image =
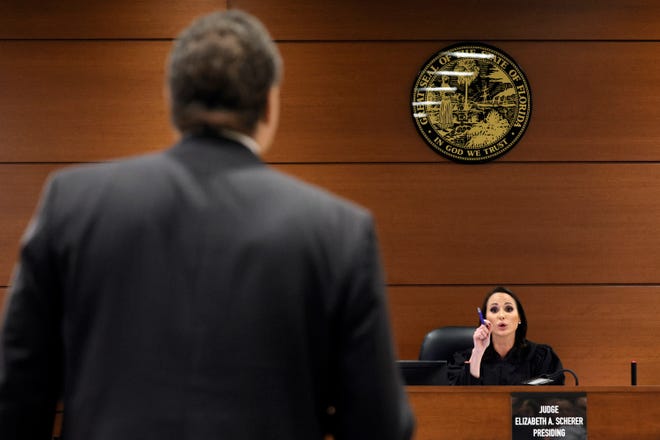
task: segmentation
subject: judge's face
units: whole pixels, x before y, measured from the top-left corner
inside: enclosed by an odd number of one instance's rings
[[[515,300],[508,294],[499,291],[488,298],[486,318],[492,323],[491,331],[494,336],[499,337],[510,337],[515,338],[515,333],[520,321],[520,319]]]

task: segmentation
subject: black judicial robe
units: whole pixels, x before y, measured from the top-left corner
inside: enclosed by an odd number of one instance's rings
[[[487,348],[482,359],[480,371],[480,378],[476,378],[470,374],[468,361],[471,356],[472,349],[456,353],[449,367],[449,381],[455,385],[520,385],[523,381],[546,374],[551,374],[563,369],[561,361],[558,356],[549,345],[535,343],[527,340],[520,346],[514,346],[504,358],[500,357],[498,353],[493,349],[492,344]],[[562,374],[555,384],[563,384],[565,379]]]

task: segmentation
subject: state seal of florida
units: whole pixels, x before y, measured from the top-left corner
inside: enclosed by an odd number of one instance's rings
[[[512,149],[521,139],[530,121],[532,105],[531,92],[527,79],[518,65],[503,51],[482,43],[459,43],[440,50],[427,61],[416,77],[412,90],[411,109],[414,122],[419,133],[433,150],[448,159],[462,163],[482,163],[498,158]]]

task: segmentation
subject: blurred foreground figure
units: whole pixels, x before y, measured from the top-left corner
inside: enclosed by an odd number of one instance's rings
[[[0,439],[50,439],[56,401],[64,401],[63,437],[69,440],[102,440],[323,439],[326,433],[340,439],[405,439],[411,436],[413,420],[395,365],[383,279],[372,217],[366,210],[269,168],[259,157],[272,141],[278,123],[281,58],[274,43],[259,21],[243,12],[233,11],[202,16],[180,35],[170,56],[168,74],[172,120],[182,135],[180,141],[167,151],[109,163],[71,168],[54,174],[47,182],[37,212],[25,234],[4,317],[0,344]]]

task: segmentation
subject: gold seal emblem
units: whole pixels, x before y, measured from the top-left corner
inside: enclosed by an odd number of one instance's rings
[[[510,57],[500,50],[482,43],[460,43],[448,47],[438,52],[428,60],[416,78],[412,91],[412,115],[417,129],[430,147],[443,156],[454,161],[464,163],[478,163],[492,160],[510,151],[521,138],[529,123],[531,112],[531,91],[524,73]]]

